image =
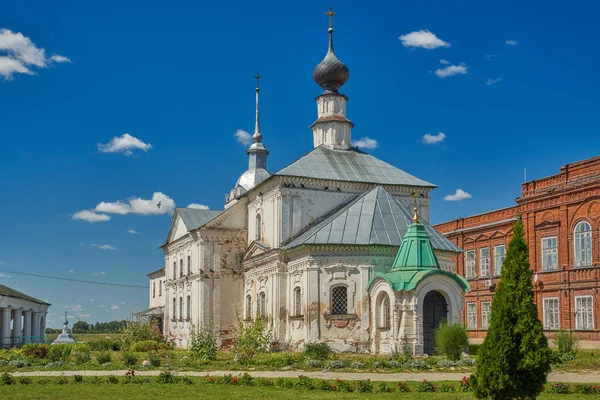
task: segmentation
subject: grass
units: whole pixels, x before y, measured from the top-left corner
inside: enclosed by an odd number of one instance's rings
[[[280,400],[327,399],[362,400],[411,399],[457,399],[474,399],[474,395],[466,393],[348,393],[309,391],[268,387],[242,387],[222,385],[162,385],[153,383],[144,385],[79,384],[59,385],[55,384],[41,385],[18,385],[2,387],[2,396],[3,400],[37,399],[44,400],[82,398],[89,400],[112,398],[117,399],[143,399],[166,398],[189,399],[253,399],[276,398]],[[543,394],[538,398],[548,400],[572,398],[578,398],[574,395],[563,395]],[[582,396],[590,399],[594,396]]]

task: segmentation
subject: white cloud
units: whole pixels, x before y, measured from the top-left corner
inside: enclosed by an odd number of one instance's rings
[[[93,302],[96,300],[93,298],[92,298],[88,301]]]
[[[61,63],[70,61],[67,57],[56,54],[46,59],[45,50],[36,46],[29,37],[25,36],[19,32],[14,32],[8,29],[0,28],[0,76],[8,80],[12,79],[15,74],[27,74],[32,75],[36,73],[30,67],[46,68],[48,64],[54,62]]]
[[[423,135],[422,140],[423,143],[428,144],[436,144],[441,142],[445,139],[446,135],[442,132],[440,132],[436,135],[428,134]]]
[[[113,202],[101,202],[94,208],[93,212],[111,213],[124,215],[129,213],[146,215],[159,214],[167,214],[172,212],[175,207],[175,203],[173,199],[166,195],[160,192],[154,192],[150,200],[143,199],[139,197],[133,197],[124,202],[119,201]],[[160,207],[157,206],[160,202]]]
[[[99,308],[104,308],[104,305],[99,305]]]
[[[444,65],[446,65],[450,64],[450,62],[444,59],[440,59],[440,63]]]
[[[240,143],[244,145],[249,145],[251,144],[253,140],[252,139],[251,134],[244,130],[240,129],[238,129],[235,133],[236,140]]]
[[[87,318],[91,317],[91,314],[77,314],[78,317],[83,318]]]
[[[119,308],[117,305],[115,305],[109,308],[112,310],[115,310]]]
[[[126,133],[118,137],[114,136],[109,143],[97,145],[99,152],[106,153],[122,153],[127,156],[133,155],[133,150],[138,149],[147,152],[152,146],[151,144],[145,143],[138,138],[134,137],[127,133]]]
[[[515,40],[507,40],[504,42],[508,45],[514,46],[519,44],[519,42]]]
[[[496,78],[496,79],[489,78],[486,83],[489,86],[499,82],[503,79],[500,78]]]
[[[89,222],[101,222],[108,221],[112,218],[111,217],[105,214],[98,213],[91,211],[87,210],[77,211],[74,215],[73,213],[72,219],[76,219],[83,220]]]
[[[121,302],[122,306],[123,305],[127,303],[124,301]]]
[[[67,319],[73,319],[76,317],[72,315],[67,315]]]
[[[470,194],[466,192],[461,189],[457,189],[455,193],[451,195],[444,196],[444,200],[449,201],[458,201],[472,198],[471,194]]]
[[[378,141],[374,139],[372,139],[368,137],[364,137],[360,139],[355,141],[352,141],[351,145],[357,147],[367,149],[374,149],[378,147],[379,145]]]
[[[97,273],[92,273],[93,276],[105,275],[105,272],[95,272]]]
[[[80,305],[68,305],[63,307],[65,308],[65,309],[73,311],[83,311],[87,310]]]
[[[71,269],[66,272],[70,273],[74,273],[74,270]]]
[[[139,232],[138,232],[132,229],[129,229],[127,232],[131,234],[140,235],[143,233]]]
[[[209,207],[208,206],[196,203],[192,203],[187,206],[187,208],[198,209],[209,209]]]
[[[403,46],[408,47],[421,47],[427,49],[434,49],[438,47],[450,47],[451,44],[442,40],[438,38],[435,34],[428,30],[422,30],[418,31],[414,31],[399,37],[402,42]]]
[[[116,250],[116,248],[108,244],[100,245],[94,244],[90,244],[90,247],[93,247],[104,250]]]
[[[0,273],[0,278],[10,278],[10,275],[7,275],[3,273]]]
[[[445,67],[436,70],[435,73],[438,77],[443,78],[444,78],[460,74],[467,74],[468,69],[464,63],[460,63],[459,65],[448,65]]]

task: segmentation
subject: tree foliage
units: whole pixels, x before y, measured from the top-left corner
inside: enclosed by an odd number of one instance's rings
[[[501,399],[532,399],[537,397],[542,390],[550,369],[551,354],[534,301],[532,278],[528,256],[528,248],[525,240],[523,224],[520,217],[513,226],[513,234],[503,266],[501,278],[492,303],[491,320],[487,335],[477,354],[477,363],[473,379],[476,398]]]
[[[257,315],[252,322],[245,322],[238,318],[237,340],[233,347],[236,359],[242,363],[250,360],[257,354],[267,351],[271,336],[271,330],[269,329],[267,320],[263,317]]]
[[[131,320],[126,322],[126,326],[122,331],[121,341],[124,349],[130,349],[136,342],[149,341],[164,342],[164,339],[162,335],[158,330],[151,326],[149,322],[142,320]]]
[[[466,348],[468,344],[468,338],[466,330],[463,325],[459,323],[449,324],[445,321],[442,321],[438,327],[434,332],[435,336],[435,349],[438,354],[446,356],[449,360],[458,361],[460,358],[462,353]]]
[[[190,334],[191,342],[190,350],[193,359],[201,361],[209,361],[216,360],[217,356],[217,343],[216,336],[213,330],[207,328],[201,327],[198,328],[192,327]]]
[[[105,333],[109,333],[114,334],[119,333],[126,327],[127,320],[115,321],[90,323],[80,320],[73,324],[72,333],[86,334]]]

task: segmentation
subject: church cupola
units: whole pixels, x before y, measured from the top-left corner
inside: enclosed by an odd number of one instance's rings
[[[348,98],[344,95],[339,93],[339,88],[349,80],[349,68],[338,59],[334,51],[332,19],[336,15],[331,8],[326,14],[330,17],[329,36],[329,46],[326,56],[315,68],[313,72],[313,80],[324,89],[323,93],[316,98],[318,109],[318,119],[309,127],[313,131],[314,147],[325,145],[337,149],[349,149],[351,141],[351,130],[354,124],[346,118],[346,105]]]
[[[259,81],[262,77],[257,73],[254,77],[256,81],[255,95],[256,97],[255,130],[252,136],[253,142],[247,150],[246,153],[249,159],[248,168],[238,179],[235,186],[226,197],[226,207],[232,204],[231,202],[271,176],[267,169],[267,157],[269,152],[262,143],[263,136],[260,130],[259,105],[259,91],[260,93]]]

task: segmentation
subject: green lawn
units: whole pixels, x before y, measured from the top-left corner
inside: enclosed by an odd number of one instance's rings
[[[323,399],[365,400],[406,399],[474,399],[473,395],[466,393],[342,393],[333,392],[307,391],[266,387],[245,387],[221,385],[161,385],[157,384],[135,385],[85,384],[72,384],[62,385],[50,384],[48,385],[25,385],[3,386],[1,390],[3,400],[38,399],[83,399],[89,400],[120,399],[153,399],[166,398],[187,399],[253,399],[276,398],[280,400]],[[582,398],[575,395],[559,395],[543,394],[540,399],[552,400],[553,399]],[[593,396],[583,396],[583,398],[593,398]]]

